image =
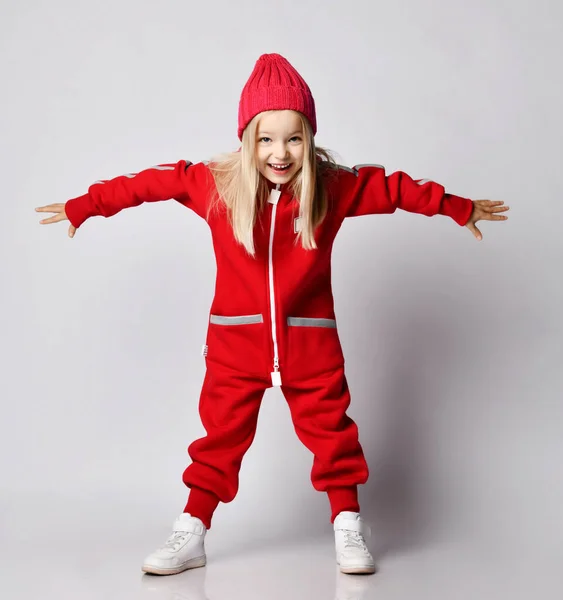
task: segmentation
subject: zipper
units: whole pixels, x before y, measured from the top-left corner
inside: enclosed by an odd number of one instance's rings
[[[272,204],[271,221],[269,243],[269,288],[270,304],[271,322],[273,346],[274,350],[273,369],[271,376],[273,386],[281,386],[281,374],[279,370],[279,357],[276,326],[276,307],[273,270],[273,244],[275,228],[275,221],[277,209],[277,205],[281,194],[280,188],[280,184],[276,184],[276,189],[271,190],[268,202]]]

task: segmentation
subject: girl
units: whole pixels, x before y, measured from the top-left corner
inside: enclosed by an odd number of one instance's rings
[[[259,58],[240,98],[238,132],[242,145],[240,150],[197,165],[183,160],[92,184],[87,193],[64,203],[39,207],[36,211],[56,213],[40,223],[55,223],[68,218],[70,238],[87,218],[97,215],[110,217],[124,208],[173,198],[206,220],[211,230],[217,265],[217,277],[204,352],[207,367],[198,407],[207,435],[188,446],[191,462],[182,478],[190,492],[185,510],[176,520],[165,544],[145,559],[141,570],[156,574],[172,574],[207,564],[203,541],[218,503],[233,501],[238,489],[238,475],[243,457],[253,441],[261,401],[266,388],[279,385],[287,401],[297,435],[314,456],[311,478],[316,490],[327,492],[335,534],[336,560],[343,573],[374,573],[376,566],[364,540],[365,526],[359,514],[357,486],[366,482],[369,474],[354,421],[346,414],[350,399],[333,306],[330,261],[334,239],[345,217],[394,212],[397,208],[430,216],[442,213],[461,226],[467,226],[479,240],[483,237],[475,225],[478,220],[505,220],[503,201],[471,200],[447,193],[441,185],[428,180],[414,180],[402,171],[387,175],[381,165],[361,165],[351,169],[336,164],[328,152],[314,144],[317,127],[314,100],[307,83],[284,57],[270,53]]]

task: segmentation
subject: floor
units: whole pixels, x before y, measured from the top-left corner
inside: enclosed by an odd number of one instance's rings
[[[143,555],[152,551],[132,530],[130,536],[110,536],[94,527],[85,518],[83,526],[45,531],[46,515],[38,510],[26,515],[22,522],[31,527],[26,539],[2,539],[0,561],[0,587],[3,598],[55,600],[75,599],[132,600],[309,600],[314,599],[333,600],[415,600],[445,598],[449,600],[480,599],[529,599],[531,595],[542,600],[563,597],[563,578],[555,560],[552,565],[535,563],[507,554],[503,555],[483,544],[446,542],[386,553],[378,551],[372,539],[370,544],[379,565],[378,573],[370,576],[352,576],[340,574],[335,566],[331,538],[312,540],[299,539],[295,545],[253,542],[240,545],[213,537],[210,531],[207,540],[208,566],[172,576],[151,576],[140,572]],[[37,534],[34,538],[34,522]]]
[[[314,537],[304,521],[293,530],[251,519],[245,522],[238,511],[243,507],[225,506],[206,539],[208,566],[171,576],[154,576],[141,573],[142,559],[165,541],[169,531],[166,507],[131,501],[131,495],[89,496],[84,498],[9,494],[4,491],[0,496],[0,597],[12,600],[188,600],[417,600],[446,598],[450,600],[563,599],[563,546],[557,538],[550,544],[523,538],[517,531],[513,537],[481,533],[469,539],[467,535],[421,536],[416,540],[391,544],[382,524],[372,523],[373,534],[368,543],[379,567],[376,575],[354,576],[339,573],[335,563],[332,534],[329,526],[322,537]]]

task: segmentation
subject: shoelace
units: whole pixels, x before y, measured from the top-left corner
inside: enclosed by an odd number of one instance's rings
[[[367,551],[367,548],[364,537],[361,533],[353,531],[344,531],[345,543],[345,547],[355,547]]]
[[[189,534],[188,532],[181,531],[177,531],[172,534],[166,541],[162,549],[170,549],[176,551],[181,545]]]

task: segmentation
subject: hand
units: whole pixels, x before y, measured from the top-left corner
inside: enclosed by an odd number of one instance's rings
[[[43,212],[58,213],[53,216],[40,221],[40,224],[48,224],[57,222],[65,220],[68,220],[65,210],[65,203],[57,203],[41,207],[37,207],[35,210],[38,212]],[[76,229],[71,223],[68,230],[68,234],[71,239],[75,236]]]
[[[475,225],[476,222],[480,220],[491,220],[495,221],[502,220],[502,221],[507,220],[507,216],[494,214],[497,213],[509,210],[509,206],[502,206],[505,201],[477,200],[473,202],[473,211],[466,225],[478,240],[482,240],[482,233]]]

